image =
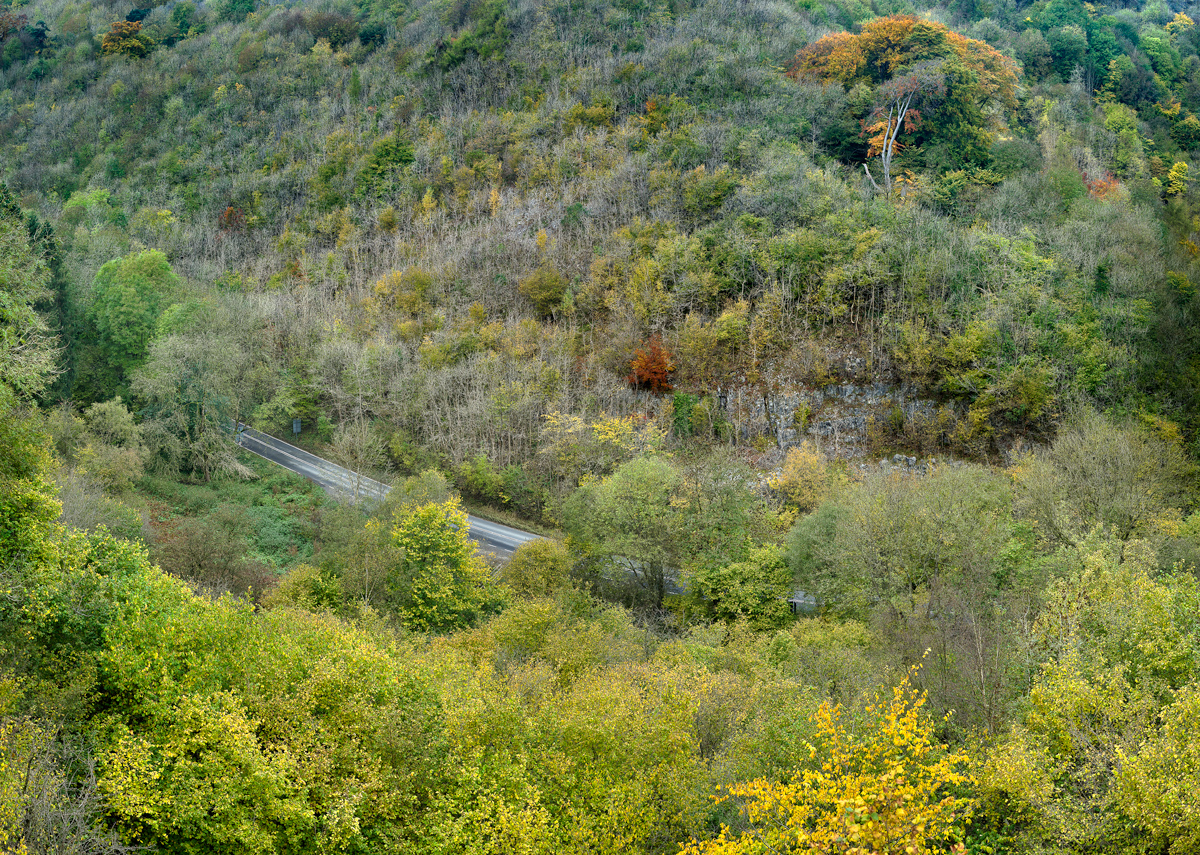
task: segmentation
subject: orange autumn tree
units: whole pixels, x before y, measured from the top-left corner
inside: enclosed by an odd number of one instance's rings
[[[672,355],[663,346],[660,337],[657,333],[651,336],[644,347],[637,348],[631,363],[631,371],[627,378],[627,382],[636,387],[643,388],[655,393],[671,391],[670,376],[675,367]]]
[[[901,136],[907,135],[915,145],[938,141],[965,161],[984,159],[990,139],[989,128],[994,122],[985,112],[995,104],[1009,109],[1015,105],[1016,74],[1013,62],[985,43],[964,37],[942,25],[904,14],[876,20],[863,25],[859,34],[845,32],[828,35],[798,52],[787,72],[792,78],[811,77],[824,82],[839,82],[848,90],[864,84],[875,92],[875,107],[863,123],[863,133],[869,137],[868,157],[880,157],[883,169],[882,188],[867,168],[867,172],[875,186],[890,193],[892,160],[902,147]]]
[[[950,752],[934,740],[935,722],[922,712],[926,695],[912,688],[913,669],[888,696],[882,693],[865,710],[864,721],[851,731],[841,707],[825,702],[813,716],[817,736],[809,751],[818,765],[797,771],[787,783],[761,779],[729,787],[729,796],[741,801],[748,828],[739,833],[723,826],[717,839],[684,844],[680,855],[764,855],[778,853],[844,853],[848,855],[929,855],[934,852],[961,851],[964,828],[975,803],[961,792],[974,784],[965,751]]]

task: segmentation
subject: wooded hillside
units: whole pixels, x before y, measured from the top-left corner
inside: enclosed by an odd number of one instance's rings
[[[1196,750],[1200,520],[1194,503],[1200,420],[1200,205],[1190,165],[1200,142],[1200,38],[1188,9],[1155,0],[1128,8],[1075,2],[914,4],[764,0],[171,2],[140,6],[34,0],[0,9],[0,754],[0,848],[18,852],[757,852],[1190,853],[1197,847]],[[238,452],[232,422],[287,434],[296,418],[304,445],[395,485],[382,507],[353,508]],[[467,542],[462,501],[553,534],[490,567]],[[792,613],[795,591],[812,596],[813,614]]]

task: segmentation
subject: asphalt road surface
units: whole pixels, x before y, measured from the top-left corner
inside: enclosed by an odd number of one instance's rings
[[[313,481],[333,495],[381,500],[389,493],[389,486],[351,471],[294,446],[248,427],[243,426],[238,430],[237,441],[244,449],[286,468]],[[537,535],[469,515],[469,532],[481,551],[492,552],[506,558],[521,544],[538,538]]]

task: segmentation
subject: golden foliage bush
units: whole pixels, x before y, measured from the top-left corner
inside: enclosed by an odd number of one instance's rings
[[[828,469],[826,459],[811,441],[805,440],[801,446],[789,450],[781,471],[768,482],[771,489],[782,495],[788,505],[805,512],[814,510],[828,495],[833,485],[833,480]]]
[[[843,708],[826,702],[813,715],[817,735],[809,747],[813,765],[796,771],[788,783],[759,779],[729,787],[729,796],[740,801],[749,827],[739,833],[725,826],[714,840],[695,841],[683,847],[683,855],[757,855],[761,853],[877,853],[881,855],[909,855],[947,851],[966,851],[961,842],[974,806],[973,799],[959,795],[961,786],[974,784],[965,751],[948,751],[934,740],[936,723],[922,712],[926,696],[910,686],[915,668],[887,695],[881,694],[865,708],[863,721],[855,728]]]

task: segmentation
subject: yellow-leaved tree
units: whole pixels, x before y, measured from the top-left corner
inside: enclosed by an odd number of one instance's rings
[[[804,440],[800,446],[791,448],[788,452],[780,472],[769,480],[768,484],[771,489],[782,495],[787,504],[803,512],[815,510],[827,497],[836,480],[828,469],[826,460],[819,449],[809,440]]]
[[[812,717],[817,736],[809,746],[814,766],[796,771],[789,782],[760,779],[731,786],[728,796],[741,801],[745,828],[737,832],[724,825],[715,840],[692,841],[682,847],[682,855],[759,855],[763,853],[845,853],[849,855],[922,855],[933,852],[964,851],[961,841],[975,801],[964,793],[974,784],[965,751],[949,751],[934,739],[935,722],[922,712],[926,696],[911,686],[915,668],[888,695],[882,691],[866,709],[856,727],[848,725],[846,711],[825,701]]]

